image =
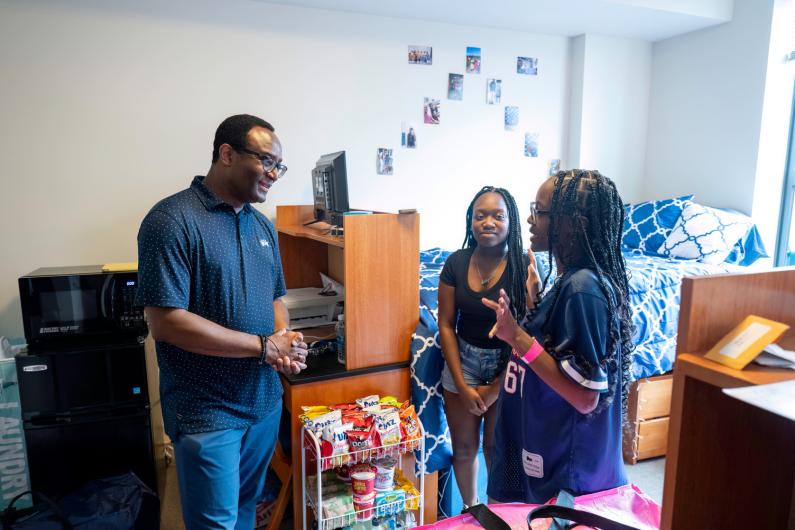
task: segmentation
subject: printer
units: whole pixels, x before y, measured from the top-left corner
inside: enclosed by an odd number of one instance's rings
[[[341,304],[344,300],[344,294],[339,294],[333,291],[329,292],[320,287],[310,287],[304,288],[288,289],[282,300],[289,311],[291,329],[299,329],[325,325],[333,323],[341,312]]]

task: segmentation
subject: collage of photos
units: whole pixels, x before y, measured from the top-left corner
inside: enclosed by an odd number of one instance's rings
[[[487,79],[487,86],[486,103],[492,105],[500,103],[501,99],[501,89],[502,81],[498,79]]]
[[[463,87],[464,77],[462,74],[458,74],[450,73],[448,77],[448,99],[453,100],[463,100]]]
[[[432,65],[432,46],[414,46],[408,45],[408,63],[411,64]]]
[[[481,49],[477,47],[467,47],[466,52],[466,73],[479,74],[481,69]]]
[[[530,75],[537,76],[537,68],[538,60],[537,58],[521,57],[517,57],[517,74]]]
[[[433,65],[433,46],[408,45],[408,64]],[[423,106],[423,124],[440,125],[440,99],[425,96]],[[447,100],[463,101],[464,74],[448,73]],[[382,147],[377,150],[377,174],[382,175],[392,175],[394,171],[393,164],[393,149]],[[481,47],[466,46],[465,74],[481,74]],[[486,78],[486,105],[500,105],[502,100],[502,79]],[[400,146],[407,149],[416,149],[418,128],[414,123],[402,122]],[[517,56],[516,75],[538,76],[538,57]],[[539,156],[539,134],[535,132],[524,132],[524,157],[535,158]],[[518,129],[520,110],[518,106],[506,105],[504,109],[504,131],[514,131]],[[550,159],[548,169],[549,175],[555,175],[560,169],[560,159]]]

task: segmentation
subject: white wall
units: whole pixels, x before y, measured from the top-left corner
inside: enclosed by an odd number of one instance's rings
[[[723,25],[658,42],[653,45],[652,85],[644,194],[647,198],[660,198],[694,192],[697,200],[709,205],[732,208],[751,213],[757,151],[761,122],[761,116],[773,0],[736,0],[732,21]]]
[[[192,176],[208,170],[214,127],[228,115],[241,112],[257,114],[273,122],[285,146],[288,175],[276,185],[262,210],[271,216],[277,204],[310,203],[310,170],[320,154],[342,149],[347,150],[352,207],[392,211],[416,207],[421,213],[421,246],[457,247],[463,238],[464,211],[473,193],[484,184],[504,185],[515,193],[523,212],[546,174],[548,159],[561,157],[566,136],[568,80],[568,40],[562,37],[357,15],[236,0],[113,2],[82,0],[71,2],[0,1],[0,159],[2,163],[0,203],[0,335],[22,335],[15,278],[37,267],[135,260],[135,238],[140,220],[156,201],[187,186]],[[464,101],[446,100],[447,73],[464,73],[465,47],[472,44],[483,49],[483,73],[465,76]],[[407,65],[407,44],[434,45],[434,66]],[[376,147],[395,147],[395,176],[379,176],[375,174]],[[422,125],[422,97],[442,98],[441,125]],[[401,121],[414,121],[419,127],[417,150],[400,150]],[[503,79],[503,104],[485,106],[485,86],[488,76]],[[539,57],[539,77],[515,75],[516,55]],[[540,158],[523,157],[523,131],[540,132]],[[520,106],[520,127],[514,132],[503,131],[503,105]]]
[[[572,142],[569,152],[569,162],[574,167],[596,169],[614,180],[625,202],[636,202],[641,196],[645,161],[651,67],[651,43],[634,39],[609,37],[589,34],[577,38],[573,44],[574,54],[573,66],[582,70],[572,75],[572,114],[579,112],[579,119],[570,120]]]
[[[653,65],[650,114],[644,194],[646,198],[662,198],[694,193],[697,201],[712,206],[734,208],[752,216],[759,227],[769,253],[773,254],[781,196],[793,83],[793,67],[784,63],[783,58],[792,47],[792,0],[735,0],[733,20],[723,25],[658,42],[653,45]]]
[[[571,38],[569,66],[570,92],[569,121],[569,136],[567,144],[567,160],[570,168],[580,168],[580,154],[582,146],[581,134],[583,122],[583,104],[585,91],[584,82],[586,34]]]

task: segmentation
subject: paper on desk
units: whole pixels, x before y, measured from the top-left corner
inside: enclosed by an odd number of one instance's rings
[[[765,366],[783,368],[787,368],[795,370],[795,352],[783,349],[783,348],[776,344],[770,344],[764,348],[763,352],[753,360],[758,364]]]
[[[763,351],[760,355],[755,358],[753,362],[760,365],[765,366],[777,368],[785,368],[795,370],[795,363],[786,360]]]
[[[795,421],[795,380],[763,385],[756,385],[721,390],[723,393],[736,399],[740,400],[788,419]]]
[[[343,285],[330,277],[326,275],[321,272],[320,274],[323,288],[324,291],[335,291],[339,295],[344,296],[344,292],[345,290]]]
[[[777,344],[770,344],[764,348],[763,351],[789,361],[795,364],[795,352],[788,350],[786,350]]]

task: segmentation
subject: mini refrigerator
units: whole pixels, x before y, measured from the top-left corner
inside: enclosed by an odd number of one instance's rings
[[[31,486],[35,490],[57,497],[71,492],[90,480],[132,471],[153,490],[157,492],[154,465],[144,348],[138,341],[133,343],[51,350],[41,349],[17,356],[16,361],[25,438],[28,456]]]

